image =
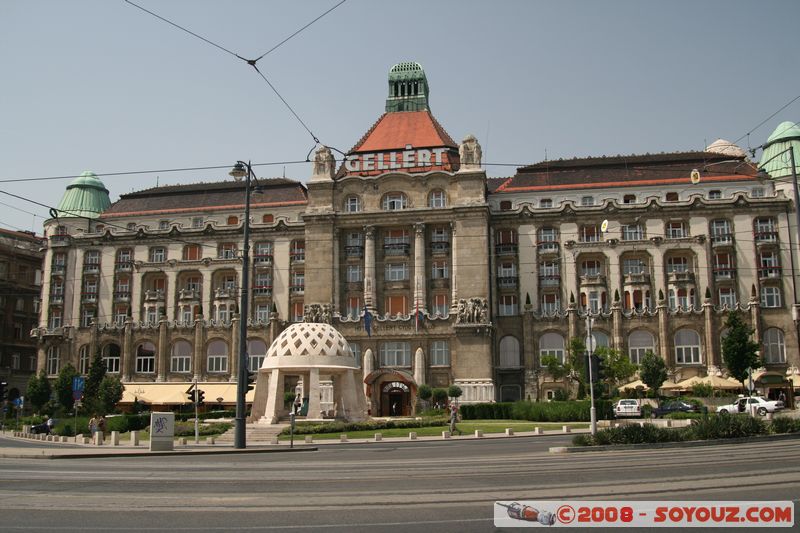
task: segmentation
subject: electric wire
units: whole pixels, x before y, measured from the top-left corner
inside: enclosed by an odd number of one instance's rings
[[[756,126],[746,133],[731,143],[736,144],[743,139],[751,134],[779,113],[788,107],[800,98],[800,94],[792,99],[787,103],[761,122]]]

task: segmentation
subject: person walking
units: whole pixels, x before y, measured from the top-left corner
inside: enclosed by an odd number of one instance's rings
[[[464,433],[459,429],[457,428],[456,423],[458,420],[458,408],[455,403],[450,403],[450,434],[454,435],[457,430],[459,435],[461,435]]]
[[[88,424],[89,428],[92,438],[93,439],[98,427],[98,419],[96,414],[94,414],[91,419],[90,419]]]

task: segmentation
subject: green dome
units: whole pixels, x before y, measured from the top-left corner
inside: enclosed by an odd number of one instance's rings
[[[389,72],[389,81],[399,81],[421,79],[425,79],[425,74],[421,65],[416,62],[401,62],[392,67]]]
[[[96,218],[111,205],[108,191],[100,179],[93,172],[85,171],[67,186],[66,191],[57,208],[59,217],[75,217]]]
[[[781,123],[769,137],[766,144],[768,145],[779,141],[795,139],[800,139],[800,125],[789,121],[786,121]]]

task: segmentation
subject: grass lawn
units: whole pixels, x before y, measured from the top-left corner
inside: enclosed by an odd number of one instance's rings
[[[574,429],[589,428],[589,422],[542,423],[513,420],[492,420],[471,420],[457,423],[457,427],[465,434],[474,434],[474,430],[482,430],[484,434],[495,433],[504,433],[506,428],[512,428],[516,432],[525,432],[532,431],[536,427],[547,430],[561,429],[564,424]],[[410,432],[416,432],[418,436],[435,436],[440,437],[442,432],[449,430],[449,425],[417,428],[399,428],[346,432],[348,439],[372,439],[375,433],[380,433],[384,437],[408,437]],[[336,432],[332,433],[319,433],[313,434],[313,439],[338,439],[343,432]],[[289,435],[281,435],[279,440],[289,440]],[[306,435],[295,435],[295,439],[303,440]]]

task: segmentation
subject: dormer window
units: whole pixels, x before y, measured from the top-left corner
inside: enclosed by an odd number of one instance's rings
[[[679,200],[679,196],[677,192],[668,192],[665,197],[667,202],[676,202]]]
[[[344,208],[345,212],[352,213],[359,212],[362,210],[362,206],[360,197],[355,195],[351,195],[346,198]]]
[[[408,202],[407,197],[404,193],[398,192],[392,192],[387,194],[383,197],[382,206],[383,210],[400,210],[408,208]]]
[[[636,203],[636,196],[633,194],[625,194],[623,198],[623,203],[626,204],[631,204]]]
[[[717,200],[722,198],[722,194],[720,190],[710,190],[708,193],[708,199],[713,200]]]
[[[553,206],[553,200],[550,198],[544,198],[539,201],[539,207],[542,208],[552,208]]]
[[[435,190],[430,193],[429,200],[429,207],[434,208],[446,208],[446,196],[444,190]]]
[[[581,206],[593,206],[594,204],[594,197],[590,196],[584,196],[582,197],[581,198]]]

